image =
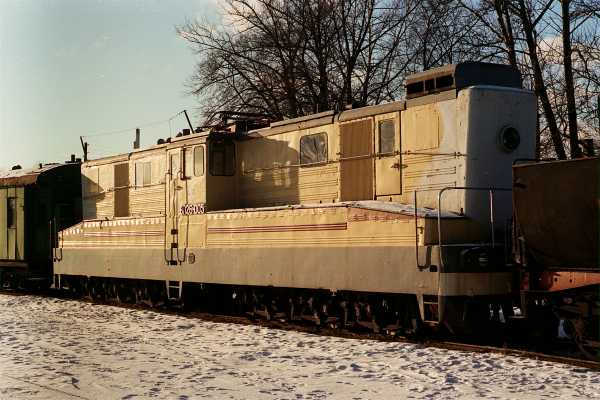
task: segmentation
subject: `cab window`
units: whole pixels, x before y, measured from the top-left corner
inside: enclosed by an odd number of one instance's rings
[[[150,186],[152,181],[151,175],[151,162],[135,162],[135,186],[137,187]]]
[[[379,152],[383,154],[389,153],[393,153],[395,150],[395,126],[393,118],[388,120],[384,120],[379,122]]]
[[[300,165],[308,165],[324,163],[328,161],[328,152],[327,133],[318,133],[316,134],[306,135],[300,138]]]

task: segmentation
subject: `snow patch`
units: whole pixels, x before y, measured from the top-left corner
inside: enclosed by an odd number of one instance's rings
[[[424,347],[414,344],[392,343],[321,336],[249,326],[209,322],[172,315],[71,301],[23,296],[16,297],[0,295],[0,398],[23,399],[69,398],[102,399],[170,398],[293,399],[400,399],[404,398],[423,399],[493,398],[497,399],[600,398],[600,373],[580,368],[497,354],[470,353]]]

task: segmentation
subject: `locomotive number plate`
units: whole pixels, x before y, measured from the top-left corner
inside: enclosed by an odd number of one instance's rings
[[[191,215],[204,214],[205,212],[205,206],[202,202],[197,204],[185,204],[181,206],[180,210],[180,214],[185,215]]]

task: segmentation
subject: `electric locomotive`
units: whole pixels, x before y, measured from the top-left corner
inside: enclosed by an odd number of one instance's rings
[[[83,194],[83,221],[60,232],[54,269],[55,286],[87,295],[153,303],[196,298],[272,317],[307,320],[344,326],[359,325],[378,331],[411,330],[423,324],[445,327],[453,332],[471,332],[482,327],[499,308],[510,314],[512,272],[507,267],[505,245],[511,213],[511,166],[515,160],[535,156],[536,100],[534,93],[523,88],[519,71],[509,66],[483,63],[464,63],[438,68],[407,77],[405,100],[337,112],[332,111],[271,123],[257,117],[224,114],[224,122],[209,129],[186,129],[178,137],[162,140],[150,148],[84,162],[81,166]]]

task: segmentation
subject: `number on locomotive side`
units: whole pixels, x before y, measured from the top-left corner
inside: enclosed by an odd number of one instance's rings
[[[182,205],[180,209],[180,213],[183,215],[192,215],[201,214],[205,213],[204,204],[200,203],[201,204],[188,204]]]

